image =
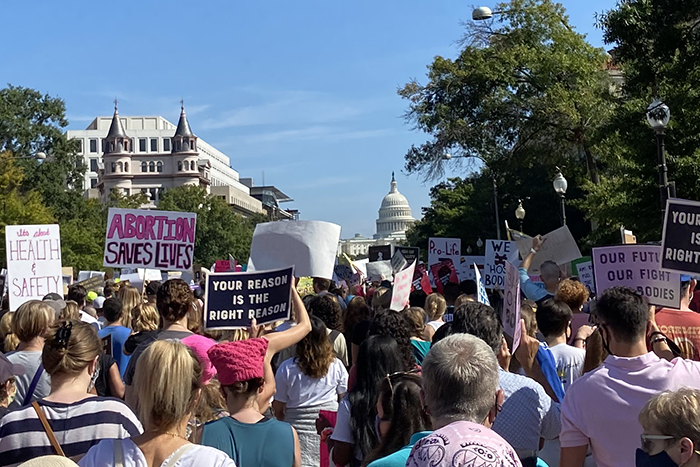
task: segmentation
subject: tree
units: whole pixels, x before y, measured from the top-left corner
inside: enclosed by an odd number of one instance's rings
[[[195,263],[209,268],[217,259],[227,259],[230,254],[240,262],[247,262],[249,254],[252,236],[255,225],[262,218],[246,219],[234,212],[223,199],[208,194],[203,187],[191,185],[186,185],[166,190],[160,201],[158,209],[185,212],[193,212],[197,214],[195,245]]]
[[[464,48],[455,60],[438,56],[429,67],[428,83],[423,85],[414,80],[399,90],[399,94],[410,102],[405,119],[430,136],[431,140],[419,146],[413,146],[406,155],[406,170],[411,173],[421,173],[430,179],[443,174],[445,153],[481,158],[489,166],[496,161],[530,160],[555,165],[584,166],[589,180],[597,181],[598,169],[592,147],[597,137],[597,130],[607,117],[611,107],[609,79],[604,67],[609,58],[604,51],[593,47],[570,27],[563,6],[550,0],[514,0],[509,4],[498,4],[497,9],[504,12],[493,22],[469,22],[463,42]]]

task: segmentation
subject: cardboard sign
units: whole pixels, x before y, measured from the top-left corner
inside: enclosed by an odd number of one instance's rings
[[[338,279],[346,281],[346,282],[351,281],[354,273],[352,267],[347,265],[339,264],[334,267],[334,272]]]
[[[468,280],[472,280],[476,281],[476,277],[474,269],[474,265],[475,263],[483,274],[483,272],[485,261],[485,256],[460,256],[458,264],[455,264],[455,268],[460,281]]]
[[[444,287],[448,282],[457,283],[460,283],[453,263],[451,259],[444,259],[430,266],[431,271],[437,292],[443,294],[444,292]]]
[[[397,273],[394,279],[394,285],[392,291],[392,295],[390,309],[396,311],[403,311],[406,306],[409,302],[409,298],[411,291],[412,281],[416,264],[415,260],[409,267]]]
[[[376,246],[370,246],[368,249],[368,254],[369,262],[384,261],[391,260],[391,245],[380,245]]]
[[[504,331],[513,338],[513,342],[511,351],[513,354],[519,345],[521,336],[520,313],[521,298],[520,295],[520,276],[517,268],[508,261],[505,266],[504,296],[503,303],[502,320]]]
[[[100,288],[104,286],[104,281],[103,277],[98,275],[93,277],[76,283],[76,285],[80,285],[84,287],[88,292],[92,291],[96,291]]]
[[[478,268],[475,263],[474,268],[478,292],[478,302],[490,306],[490,302],[480,273]]]
[[[580,262],[576,264],[577,272],[580,281],[592,292],[596,292],[595,285],[595,280],[593,270],[593,266],[592,259],[588,261]]]
[[[454,265],[459,262],[459,257],[461,254],[461,239],[455,238],[429,237],[428,260],[428,264],[432,266],[437,263],[442,259],[452,259]]]
[[[641,245],[637,244],[594,248],[592,254],[596,290],[599,296],[607,289],[614,286],[623,285],[638,290],[642,295],[646,296],[650,304],[673,308],[679,308],[680,302],[680,274],[662,270],[660,268],[662,247],[654,245]]]
[[[47,293],[57,293],[63,296],[63,282],[60,234],[59,226],[55,224],[49,225],[6,225],[5,230],[7,262],[8,273],[7,278],[10,310],[14,311],[22,304],[30,300],[41,300]]]
[[[370,281],[376,282],[380,282],[384,280],[391,280],[393,276],[393,272],[390,259],[385,261],[381,261],[369,262],[366,265],[367,276]]]
[[[407,262],[407,264],[411,264],[415,261],[417,263],[419,259],[420,251],[419,247],[412,247],[396,246],[393,250],[401,252],[401,253]]]
[[[341,229],[339,225],[320,221],[277,221],[257,225],[253,235],[248,266],[249,271],[273,270],[285,268],[291,265],[295,265],[295,273],[301,277],[305,276],[323,278],[332,280]]]
[[[401,252],[397,250],[392,257],[391,260],[392,269],[395,274],[402,270],[410,263],[406,260]]]
[[[103,266],[112,267],[128,267],[164,270],[187,271],[192,270],[196,227],[196,213],[140,210],[109,208]]]
[[[427,294],[432,293],[432,289],[429,278],[427,270],[424,264],[418,264],[415,268],[413,277],[413,281],[412,285],[414,290],[423,290]]]
[[[529,274],[539,275],[539,271],[540,265],[546,261],[552,261],[559,265],[570,262],[582,256],[576,243],[567,226],[563,226],[545,235],[546,240],[539,251],[535,256],[528,271]],[[529,254],[532,247],[532,237],[522,236],[522,238],[516,241],[520,255],[523,259]]]
[[[506,267],[506,262],[517,263],[519,252],[516,243],[512,241],[487,239],[486,244],[483,279],[486,289],[492,289],[496,288],[503,289],[505,283]]]
[[[289,319],[290,311],[291,288],[294,284],[294,267],[289,267],[284,269],[269,271],[230,273],[208,273],[206,279],[204,325],[205,329],[218,330],[248,328],[253,317],[260,324]]]
[[[700,273],[700,202],[678,199],[670,199],[667,201],[666,214],[663,230],[662,243],[663,256],[661,260],[661,267],[665,270],[686,274],[695,275]]]

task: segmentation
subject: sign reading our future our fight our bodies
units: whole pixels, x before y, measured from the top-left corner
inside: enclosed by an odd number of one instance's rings
[[[40,300],[49,293],[57,293],[63,296],[63,283],[60,232],[59,226],[55,224],[49,225],[9,225],[5,227],[7,263],[8,268],[7,279],[10,310],[14,311],[21,305],[30,300]]]
[[[700,274],[700,202],[680,199],[669,199],[667,202],[662,241],[662,252],[661,267],[665,270],[694,275]]]
[[[206,329],[218,330],[245,328],[249,327],[254,317],[258,325],[290,318],[290,306],[291,290],[294,285],[294,266],[282,269],[265,271],[230,273],[209,273],[206,278],[204,324]]]
[[[175,271],[192,271],[196,226],[196,213],[109,208],[103,266],[108,267],[128,267]]]
[[[664,307],[679,308],[680,302],[680,274],[662,270],[661,265],[662,247],[655,245],[647,245],[631,244],[625,245],[593,248],[592,255],[596,292],[600,294],[610,287],[617,286],[627,286],[637,290],[648,299],[650,304]]]

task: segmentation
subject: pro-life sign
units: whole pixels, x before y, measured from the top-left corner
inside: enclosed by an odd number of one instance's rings
[[[679,308],[680,302],[680,274],[661,270],[661,246],[651,245],[631,244],[627,245],[593,248],[592,255],[596,291],[600,295],[607,289],[614,286],[627,286],[636,290],[646,297],[650,304],[673,308]]]
[[[30,300],[41,300],[47,293],[57,293],[63,296],[63,282],[60,234],[59,226],[55,224],[49,225],[9,225],[5,227],[7,263],[8,267],[7,282],[8,286],[10,310],[15,310],[24,303]]]
[[[248,328],[253,317],[260,324],[289,319],[291,290],[294,283],[294,266],[285,269],[265,271],[230,273],[213,273],[207,274],[205,297],[204,328],[217,330]]]
[[[661,261],[661,267],[665,270],[694,275],[700,273],[700,202],[680,199],[668,199],[666,207],[666,214],[663,231],[662,244],[663,255]]]

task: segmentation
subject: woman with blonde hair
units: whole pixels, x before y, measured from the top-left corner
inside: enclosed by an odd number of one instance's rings
[[[67,300],[65,307],[60,311],[58,319],[61,320],[68,320],[75,319],[80,320],[80,308],[77,302],[71,300]]]
[[[121,300],[123,309],[122,316],[122,322],[125,327],[130,327],[134,308],[145,303],[138,289],[132,286],[128,286],[122,285],[116,295]]]
[[[301,465],[307,467],[318,466],[320,462],[320,437],[317,433],[315,423],[320,410],[337,411],[339,397],[347,391],[348,374],[343,364],[336,356],[330,342],[324,322],[316,316],[310,316],[311,330],[296,346],[296,357],[284,361],[278,369],[275,378],[277,392],[272,406],[277,419],[291,424],[298,434],[301,452]]]
[[[425,311],[427,314],[428,320],[423,337],[427,341],[432,341],[433,334],[445,323],[443,320],[443,316],[447,309],[446,299],[440,293],[432,293],[426,298]]]
[[[426,313],[421,307],[410,307],[404,313],[409,324],[411,337],[410,338],[414,356],[417,364],[421,365],[424,358],[430,349],[431,342],[423,339],[426,326]]]
[[[161,466],[168,460],[167,466],[190,467],[198,466],[235,467],[233,461],[224,453],[215,449],[190,443],[187,434],[187,426],[201,394],[202,367],[197,358],[185,344],[171,340],[161,340],[151,344],[138,359],[133,385],[138,397],[138,415],[145,425],[143,434],[120,440],[105,440],[93,447],[79,463],[80,467],[106,467],[115,465],[118,458],[124,467]]]
[[[115,439],[138,435],[142,432],[141,424],[124,402],[113,398],[98,397],[89,392],[92,383],[97,376],[96,369],[101,346],[96,332],[90,324],[76,320],[58,321],[48,329],[42,355],[42,364],[51,378],[51,392],[46,398],[36,401],[32,405],[10,412],[0,420],[0,455],[4,464],[10,465],[22,462],[38,456],[56,454],[76,458],[82,456],[94,445],[105,439]]]
[[[12,319],[12,330],[19,340],[17,351],[8,353],[7,357],[12,363],[24,366],[26,374],[17,376],[16,381],[17,393],[14,401],[8,406],[12,410],[28,404],[33,400],[40,399],[49,395],[51,388],[51,381],[42,364],[42,351],[44,347],[44,335],[49,327],[54,322],[55,312],[53,308],[45,302],[37,300],[31,300],[19,306]]]
[[[0,319],[0,337],[2,337],[3,349],[3,353],[14,351],[17,347],[19,343],[19,340],[17,336],[12,330],[12,323],[14,315],[14,312],[8,311]]]
[[[130,326],[133,332],[126,341],[123,348],[124,355],[131,355],[140,344],[147,341],[157,333],[160,318],[157,309],[153,304],[147,303],[142,303],[134,307]]]

